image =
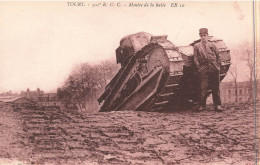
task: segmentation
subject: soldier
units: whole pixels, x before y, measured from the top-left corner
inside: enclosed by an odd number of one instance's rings
[[[207,90],[208,90],[210,85],[212,91],[213,101],[214,105],[214,109],[217,111],[222,111],[220,96],[219,85],[220,81],[219,78],[220,70],[220,66],[219,53],[217,48],[216,45],[208,40],[208,29],[206,28],[200,28],[199,33],[201,40],[200,42],[195,44],[194,47],[194,62],[198,72],[200,84],[200,89],[199,104],[198,111],[203,111],[206,107]]]

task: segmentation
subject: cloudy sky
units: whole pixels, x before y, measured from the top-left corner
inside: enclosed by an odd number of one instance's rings
[[[58,86],[61,86],[75,64],[83,62],[96,63],[111,58],[115,58],[115,50],[118,46],[121,38],[128,34],[144,31],[156,35],[168,35],[168,39],[176,45],[187,45],[198,38],[198,29],[202,27],[208,27],[210,35],[224,39],[225,43],[231,48],[241,44],[242,41],[252,41],[253,35],[253,29],[252,25],[253,17],[253,7],[252,2],[185,2],[176,2],[185,5],[184,7],[170,7],[170,2],[165,2],[166,7],[129,7],[129,2],[121,2],[122,7],[91,7],[95,2],[85,2],[85,7],[76,7],[68,6],[67,2],[0,2],[0,89],[0,93],[9,90],[16,92],[29,88],[34,91],[37,87],[46,91],[55,91]]]

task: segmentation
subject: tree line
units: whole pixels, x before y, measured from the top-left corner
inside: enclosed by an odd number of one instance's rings
[[[257,97],[257,91],[258,87],[257,87],[259,76],[259,69],[260,61],[259,57],[255,54],[258,51],[254,50],[254,44],[249,42],[244,42],[237,47],[237,48],[232,50],[231,53],[231,66],[229,71],[228,71],[235,86],[235,91],[236,102],[238,102],[238,84],[237,86],[238,78],[239,76],[244,75],[248,82],[248,89],[249,94],[248,101],[253,101],[255,96]],[[255,44],[259,44],[255,47],[259,47],[260,42]]]
[[[76,108],[82,111],[88,111],[97,110],[98,106],[97,98],[101,95],[104,90],[106,86],[117,72],[119,70],[119,66],[116,64],[115,60],[107,60],[95,65],[91,65],[87,62],[76,65],[62,86],[57,89],[57,93],[59,98],[63,104],[67,108]]]

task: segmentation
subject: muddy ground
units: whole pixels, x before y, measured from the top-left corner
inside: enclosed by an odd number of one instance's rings
[[[17,165],[28,164],[69,164],[67,165],[78,164],[94,165],[103,164],[116,164],[120,165],[129,164],[187,164],[198,165],[203,164],[207,165],[211,164],[250,165],[256,164],[255,131],[255,113],[253,105],[225,106],[225,112],[217,113],[210,108],[206,111],[198,113],[191,110],[179,112],[164,113],[152,112],[136,112],[128,111],[91,114],[73,113],[56,109],[26,108],[22,107],[18,108],[14,106],[0,103],[0,164],[13,164]]]

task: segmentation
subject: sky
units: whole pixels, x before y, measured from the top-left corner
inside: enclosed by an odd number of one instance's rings
[[[205,27],[209,29],[209,34],[218,38],[222,38],[228,47],[233,48],[239,45],[244,41],[252,42],[253,34],[253,13],[252,2],[247,1],[213,2],[195,2],[179,1],[177,5],[184,4],[184,7],[170,7],[170,2],[165,2],[166,7],[129,7],[129,2],[121,2],[122,7],[92,7],[93,4],[98,4],[98,2],[85,2],[85,6],[68,6],[68,2],[0,2],[0,93],[11,90],[14,92],[19,92],[28,88],[35,91],[38,87],[46,92],[56,91],[57,87],[61,86],[73,67],[78,63],[87,62],[91,64],[96,64],[104,60],[113,58],[115,61],[115,50],[119,45],[120,39],[127,35],[143,31],[155,35],[168,35],[168,39],[176,45],[179,46],[187,45],[199,38],[198,32],[199,28]],[[245,67],[239,67],[241,72],[247,71]],[[240,81],[245,77],[241,74]],[[145,4],[145,2],[133,2],[138,3]]]

